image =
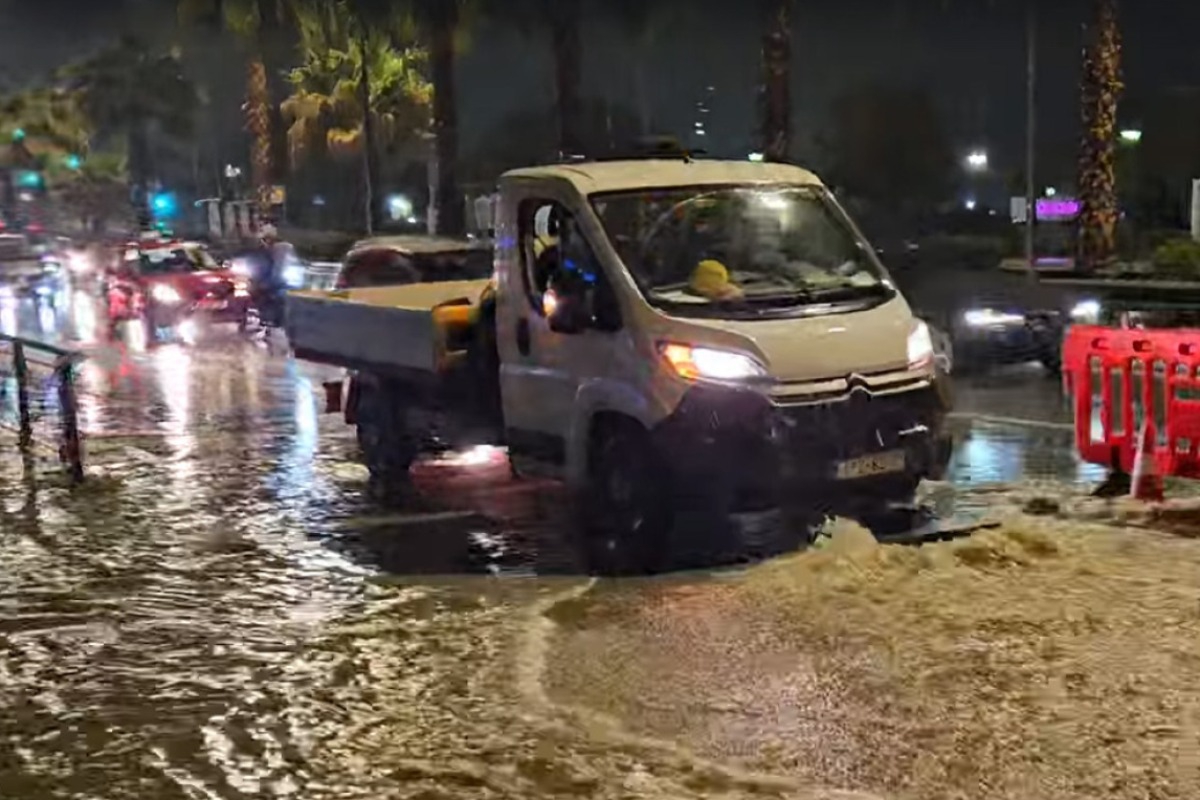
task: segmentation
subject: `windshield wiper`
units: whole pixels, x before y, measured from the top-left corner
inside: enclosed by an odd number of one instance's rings
[[[779,305],[797,301],[809,304],[877,295],[886,290],[882,283],[865,286],[845,283],[832,286],[818,287],[811,286],[797,287],[784,291],[757,293],[749,293],[744,296],[745,301],[752,304]]]

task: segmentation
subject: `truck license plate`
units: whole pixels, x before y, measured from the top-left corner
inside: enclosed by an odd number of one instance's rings
[[[837,463],[836,476],[838,480],[851,480],[869,477],[877,475],[903,471],[905,467],[905,453],[902,449],[867,455]]]

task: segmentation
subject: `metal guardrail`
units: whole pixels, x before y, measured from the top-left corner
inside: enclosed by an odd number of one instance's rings
[[[59,416],[58,453],[72,483],[79,484],[84,480],[83,453],[78,418],[78,406],[75,382],[75,367],[85,358],[83,354],[31,339],[0,333],[0,347],[8,350],[10,358],[9,369],[0,368],[15,383],[18,445],[25,459],[32,459],[34,440],[34,422],[41,417],[47,403],[43,400],[41,409],[36,408],[31,395],[33,368],[40,367],[51,371],[50,385],[43,383],[43,391],[53,390]],[[8,380],[0,388],[0,398],[8,392]]]

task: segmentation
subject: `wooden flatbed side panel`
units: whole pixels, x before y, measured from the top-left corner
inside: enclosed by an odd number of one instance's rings
[[[345,291],[311,291],[289,293],[287,307],[287,331],[293,348],[327,364],[376,364],[395,369],[437,373],[441,365],[444,337],[435,310],[442,305],[462,300],[475,303],[488,281],[467,281],[356,289]]]
[[[391,307],[354,304],[328,298],[296,297],[288,301],[288,332],[293,348],[323,354],[329,363],[352,362],[379,363],[401,368],[436,371],[438,362],[438,338],[431,312],[409,312]]]
[[[322,298],[359,306],[378,306],[416,311],[428,311],[440,305],[463,300],[476,304],[489,282],[484,280],[421,283],[396,286],[369,287],[335,291],[302,291],[289,293],[293,297]]]

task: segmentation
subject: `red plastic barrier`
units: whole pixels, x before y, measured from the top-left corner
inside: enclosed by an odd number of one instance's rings
[[[1200,479],[1200,329],[1142,330],[1080,325],[1069,328],[1063,346],[1064,387],[1073,401],[1077,450],[1086,462],[1132,471],[1141,425],[1150,425],[1153,457],[1161,474]]]

